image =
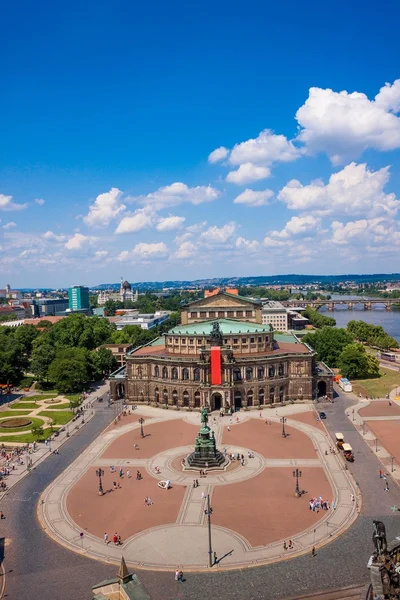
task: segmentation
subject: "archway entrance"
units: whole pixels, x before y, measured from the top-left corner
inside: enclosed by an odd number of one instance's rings
[[[119,383],[116,388],[117,394],[117,399],[121,399],[125,398],[125,385],[121,383]]]
[[[220,393],[214,393],[212,396],[212,410],[221,410],[222,404],[222,397]]]
[[[240,391],[236,391],[234,394],[234,403],[235,411],[240,409],[242,406],[242,395]]]
[[[319,381],[317,385],[317,397],[327,396],[326,395],[327,389],[326,382],[324,381]]]

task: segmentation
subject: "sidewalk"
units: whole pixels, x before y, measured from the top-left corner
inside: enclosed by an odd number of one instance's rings
[[[20,465],[11,459],[11,463],[15,462],[16,466],[5,479],[8,488],[5,491],[0,493],[0,500],[8,494],[9,490],[26,476],[39,464],[49,457],[54,450],[58,450],[78,431],[85,426],[80,419],[79,423],[70,423],[69,427],[57,437],[52,439],[49,445],[42,443],[38,443],[36,451],[28,455],[25,451],[21,456],[24,461],[24,465]],[[110,385],[106,381],[87,397],[84,404],[88,403],[95,402],[97,397],[104,396],[108,391]],[[86,424],[93,417],[96,407],[94,404],[93,408],[84,410],[83,418]],[[30,470],[27,469],[27,460],[28,456],[32,459],[32,464]],[[25,396],[29,400],[29,395]]]

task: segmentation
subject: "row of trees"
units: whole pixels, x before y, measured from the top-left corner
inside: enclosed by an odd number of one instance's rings
[[[137,309],[140,313],[147,314],[162,310],[168,311],[179,312],[183,305],[198,298],[200,293],[194,292],[178,292],[170,295],[164,298],[156,296],[150,292],[147,292],[138,296],[137,302],[135,302],[128,300],[124,302],[120,301],[107,300],[104,306],[106,316],[114,316],[117,310],[122,308],[129,309]]]
[[[316,351],[318,360],[325,362],[329,367],[340,369],[341,374],[352,379],[371,378],[380,376],[379,365],[379,361],[373,356],[367,353],[363,345],[355,341],[355,336],[348,330],[341,328],[324,327],[312,333],[308,333],[302,340]]]
[[[384,331],[383,326],[379,326],[360,321],[350,320],[347,325],[347,329],[358,341],[366,343],[371,346],[376,347],[383,350],[387,350],[391,348],[398,348],[399,346],[398,341]]]
[[[326,327],[333,327],[336,325],[336,321],[334,318],[325,316],[318,311],[308,307],[301,313],[309,320],[310,324],[317,328]]]

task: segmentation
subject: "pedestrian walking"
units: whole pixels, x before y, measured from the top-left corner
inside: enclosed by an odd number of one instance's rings
[[[311,552],[312,558],[314,558],[316,554],[316,552],[314,545]]]
[[[0,512],[0,519],[3,519],[1,520],[5,519],[4,513],[1,511]]]
[[[116,490],[117,490],[117,484],[115,480],[113,483],[113,489]]]
[[[217,554],[214,550],[213,556],[214,562],[214,564],[217,564],[218,560],[217,559]]]
[[[106,532],[104,535],[104,543],[107,544],[109,543],[108,535]]]
[[[287,546],[286,541],[284,541],[283,548],[286,552],[287,549]]]
[[[179,579],[179,569],[176,569],[175,572],[175,581],[177,581],[178,583]]]
[[[122,466],[119,470],[119,477],[122,478],[123,476],[123,470]]]
[[[148,506],[150,506],[154,503],[153,502],[151,498],[152,497],[148,497]]]
[[[384,491],[387,491],[388,493],[389,489],[387,482],[386,483],[386,488],[385,486]]]
[[[288,548],[291,549],[293,548],[293,544],[292,540],[289,540]]]
[[[130,472],[128,469],[126,473],[128,479],[129,478],[131,477]]]
[[[382,480],[383,476],[383,473],[381,469],[379,471],[379,476]]]
[[[183,572],[181,569],[179,572],[179,581],[184,582]]]

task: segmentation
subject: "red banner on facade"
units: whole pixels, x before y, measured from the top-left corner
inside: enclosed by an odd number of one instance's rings
[[[217,347],[211,347],[211,385],[221,385],[222,381],[221,378],[221,349],[218,345]]]

